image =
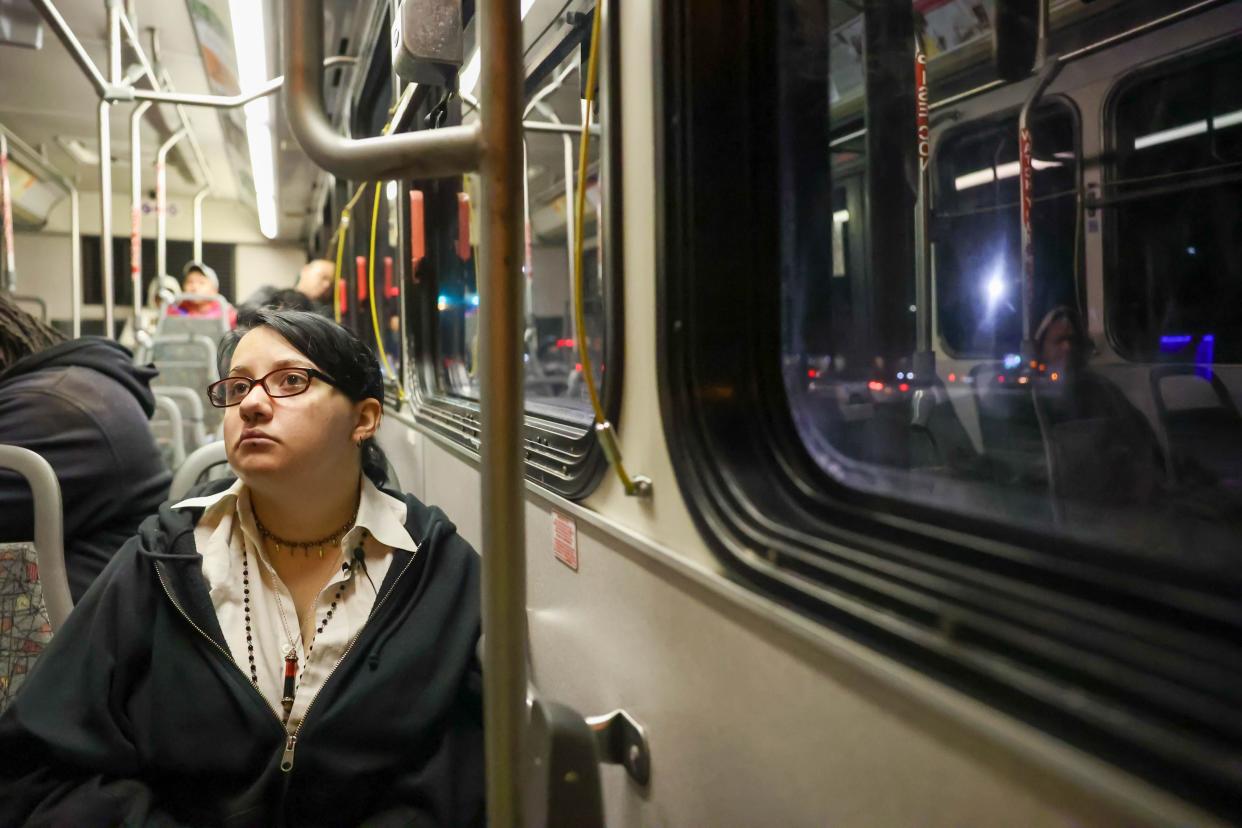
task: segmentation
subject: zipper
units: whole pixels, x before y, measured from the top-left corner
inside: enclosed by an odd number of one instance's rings
[[[238,672],[242,677],[246,685],[251,688],[261,701],[264,709],[270,714],[283,734],[287,734],[287,730],[284,724],[271,708],[267,700],[258,689],[254,686],[228,650],[223,647],[209,635],[190,617],[176,600],[166,582],[163,571],[157,561],[154,565],[157,576],[168,599],[186,621],[228,661]],[[293,738],[286,744],[286,752],[291,758]]]
[[[345,650],[337,660],[325,678],[319,692],[312,698],[296,728],[288,735],[280,767],[283,772],[290,773],[293,767],[297,738],[319,696],[343,661],[348,657],[358,639],[365,630],[370,621],[381,608],[415,560],[419,550],[417,547],[414,554],[398,575],[389,589],[373,607],[367,620],[350,640]]]

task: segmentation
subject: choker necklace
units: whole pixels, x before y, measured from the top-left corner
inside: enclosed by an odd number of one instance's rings
[[[339,541],[354,525],[357,515],[357,509],[347,522],[331,534],[319,539],[310,541],[290,541],[276,536],[267,529],[259,519],[256,512],[254,516],[256,526],[264,539],[272,541],[275,546],[275,550],[278,555],[284,546],[291,551],[295,551],[300,548],[307,555],[311,548],[317,548],[319,557],[323,558],[323,550],[325,546],[335,546]]]

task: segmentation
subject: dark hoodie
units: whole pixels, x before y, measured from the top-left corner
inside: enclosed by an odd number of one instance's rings
[[[474,653],[480,635],[479,558],[442,513],[406,495],[408,533],[420,543],[417,553],[396,550],[373,612],[308,709],[292,749],[280,720],[230,655],[214,610],[192,531],[203,510],[161,508],[119,552],[42,655],[13,704],[0,719],[0,825],[59,826],[323,826],[372,825],[471,826],[483,823],[481,675]],[[218,492],[232,481],[215,481],[196,493]]]
[[[38,453],[52,465],[61,486],[66,560],[70,589],[76,602],[142,520],[152,514],[167,497],[171,477],[148,426],[155,402],[149,384],[157,374],[154,368],[134,365],[129,351],[108,339],[88,337],[65,342],[18,360],[0,375],[0,443],[25,447]],[[12,473],[0,473],[0,542],[32,539],[31,492],[23,479]]]

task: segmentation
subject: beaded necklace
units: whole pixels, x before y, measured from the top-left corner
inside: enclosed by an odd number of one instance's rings
[[[287,724],[295,698],[296,690],[300,685],[306,664],[299,673],[295,640],[289,629],[278,588],[274,594],[288,645],[283,658],[284,663],[281,705],[284,711],[282,722]],[[258,689],[258,677],[253,644],[247,547],[243,543],[243,602],[249,666],[252,683]],[[316,628],[315,635],[306,646],[306,659],[308,663],[316,640],[331,619],[349,581],[348,577],[338,587],[325,616]],[[277,575],[269,564],[269,569],[275,581]],[[299,619],[297,636],[301,637],[301,624]],[[337,538],[349,530],[347,526],[343,531],[338,532]],[[353,569],[347,564],[349,575],[353,575]],[[312,612],[317,608],[317,597]]]

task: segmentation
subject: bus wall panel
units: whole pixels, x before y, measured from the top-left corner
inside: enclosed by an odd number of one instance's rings
[[[1151,802],[1167,805],[1162,795],[917,675],[824,629],[822,636],[854,654],[844,658],[795,635],[750,604],[729,599],[730,586],[712,590],[590,521],[577,519],[579,569],[574,572],[552,554],[551,501],[531,492],[525,510],[532,681],[543,698],[567,704],[586,716],[623,708],[649,729],[653,771],[650,791],[639,791],[619,767],[604,767],[607,824],[622,826],[685,825],[742,826],[899,825],[1142,825]],[[478,465],[420,432],[416,437],[427,487],[424,499],[445,509],[463,536],[478,548],[481,539]],[[1143,792],[1131,809],[1081,786],[1112,778]],[[974,706],[996,729],[969,724],[928,699],[949,695],[961,707]],[[1052,743],[1054,756],[1073,755],[1080,771],[1031,758]],[[1030,742],[1031,750],[1014,750],[1015,740]],[[392,433],[409,427],[396,422]]]

